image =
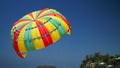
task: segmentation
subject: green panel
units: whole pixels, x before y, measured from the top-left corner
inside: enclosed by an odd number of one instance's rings
[[[21,24],[14,29],[11,33],[11,36],[14,36],[14,32],[29,22],[24,22],[26,23]]]
[[[60,34],[61,37],[66,33],[63,27],[59,22],[60,21],[54,20],[56,19],[51,19],[50,21],[56,28]]]
[[[32,39],[31,30],[30,29],[32,25],[32,23],[31,23],[25,28],[28,30],[25,31],[24,38],[25,45],[28,51],[32,51],[35,50],[34,43],[33,45]]]
[[[37,18],[40,11],[39,9],[37,12],[36,10],[36,18]]]
[[[54,12],[45,12],[47,13],[42,14],[42,16],[53,13]]]

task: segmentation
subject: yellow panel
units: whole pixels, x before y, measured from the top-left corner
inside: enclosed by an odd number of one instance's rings
[[[31,41],[33,42],[36,49],[37,50],[44,48],[45,48],[44,43],[42,39],[42,38],[39,39]],[[41,36],[39,32],[38,28],[35,28],[31,30],[32,36],[32,38],[42,37]],[[35,22],[33,24],[32,22],[32,27],[33,27],[37,26]]]
[[[12,34],[13,33],[14,33],[13,29],[16,27],[17,27],[22,24],[27,22],[30,23],[27,21],[23,21],[18,23],[14,26],[13,26],[11,30],[11,36]],[[13,38],[13,37],[12,36],[12,38]]]
[[[15,32],[12,30],[16,27],[14,25],[11,30],[11,35]],[[13,40],[13,37],[12,38]]]
[[[38,18],[42,16],[48,12],[52,11],[48,9],[49,10],[43,10],[43,11],[38,17]]]
[[[21,53],[24,58],[27,56],[27,52],[23,54]]]
[[[21,53],[23,52],[27,52],[27,50],[24,43],[24,36],[25,30],[27,26],[25,26],[21,31],[18,37],[18,47]]]
[[[14,26],[16,27],[27,22],[29,23],[29,21],[22,21],[18,23]]]
[[[36,12],[34,12],[36,11],[32,12],[32,14],[35,20],[36,18]]]
[[[59,30],[56,30],[50,34],[51,37],[54,44],[57,40],[61,39],[60,38],[60,35],[58,31]],[[55,29],[57,28],[55,26],[50,23],[52,22],[48,22],[45,24],[44,25],[47,29],[49,32],[49,33]],[[47,20],[41,20],[41,22],[45,22]]]
[[[33,20],[33,18],[28,14],[26,15],[21,19],[26,19]]]
[[[11,30],[13,30],[13,28],[18,26],[24,23],[28,22],[29,24],[29,21],[22,21],[18,23],[14,26],[13,26]]]
[[[60,18],[56,16],[46,16],[46,17],[49,17],[52,18],[56,20],[59,21],[60,24],[62,25],[65,30],[67,32],[68,30],[70,30],[69,26],[66,24],[66,22]],[[68,34],[70,34],[69,32]],[[70,31],[69,31],[70,32]]]

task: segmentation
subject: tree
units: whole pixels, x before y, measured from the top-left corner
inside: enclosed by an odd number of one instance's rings
[[[81,63],[80,68],[114,68],[112,67],[116,68],[120,68],[120,55],[118,55],[112,56],[108,54],[102,55],[98,52],[96,52],[96,53],[85,56],[87,57],[82,61],[82,65]]]
[[[55,66],[47,65],[41,65],[37,66],[37,68],[57,68]]]

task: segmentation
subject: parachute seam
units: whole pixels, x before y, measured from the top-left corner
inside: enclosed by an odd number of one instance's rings
[[[53,29],[51,32],[47,33],[42,36],[37,37],[30,40],[24,40],[25,42],[29,42],[29,43],[33,41],[34,40],[40,39],[50,35],[52,33],[58,29],[60,29],[58,28],[62,25],[60,23],[57,28]],[[19,38],[19,40],[20,40],[20,39]],[[18,41],[18,40],[17,39],[17,41]]]
[[[40,28],[38,27],[42,26],[50,21],[52,18],[50,18],[50,19],[46,21],[42,24],[40,24],[37,26],[36,26],[29,28],[25,29],[25,31],[31,30],[35,28]]]
[[[40,24],[37,26],[25,29],[25,31],[34,29],[35,28],[40,28],[38,27],[42,26],[50,21],[52,18],[50,18],[50,19],[46,21],[42,24]],[[17,27],[13,28],[15,31],[13,32],[19,35],[17,36],[19,36],[20,31],[19,30],[15,30],[16,29],[16,28]],[[16,41],[18,41],[18,37],[17,37]]]

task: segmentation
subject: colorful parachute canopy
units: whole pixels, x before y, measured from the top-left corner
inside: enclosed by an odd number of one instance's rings
[[[53,9],[52,9],[47,8],[39,11],[35,11],[26,15],[16,22],[14,24],[11,30],[11,34],[13,43],[13,47],[18,56],[22,58],[25,58],[27,54],[27,52],[35,50],[39,50],[48,46],[51,44],[52,44],[59,40],[64,34],[68,34],[68,36],[71,32],[71,28],[68,22],[64,16],[55,10]]]

